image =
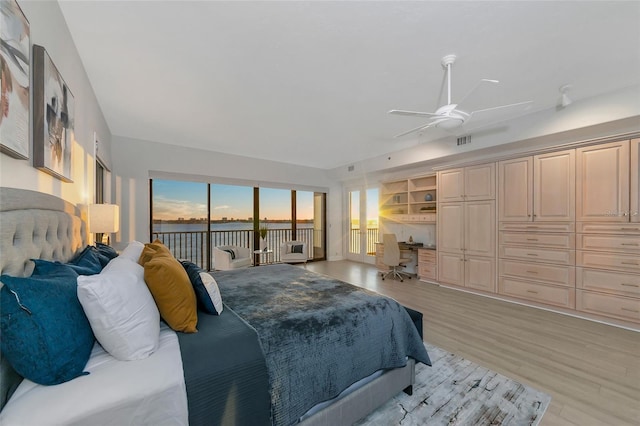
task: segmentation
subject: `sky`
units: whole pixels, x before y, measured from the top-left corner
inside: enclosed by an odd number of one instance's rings
[[[154,219],[172,220],[179,218],[205,218],[207,214],[207,183],[159,180],[153,179],[153,211]],[[244,186],[211,184],[211,214],[212,220],[219,220],[225,217],[229,219],[247,219],[253,217],[253,188]],[[270,220],[286,220],[291,218],[291,190],[260,188],[260,217]],[[313,192],[303,191],[296,191],[298,220],[313,219]]]

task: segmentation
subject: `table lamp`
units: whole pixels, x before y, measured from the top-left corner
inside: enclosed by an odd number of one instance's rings
[[[114,204],[90,204],[88,209],[89,229],[91,233],[102,234],[101,243],[109,245],[110,243],[110,233],[118,232],[119,228],[119,206]]]

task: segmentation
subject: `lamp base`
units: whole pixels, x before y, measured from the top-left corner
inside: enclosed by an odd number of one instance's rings
[[[102,234],[100,239],[99,237],[100,243],[107,245],[110,245],[110,237],[109,233],[104,233]]]

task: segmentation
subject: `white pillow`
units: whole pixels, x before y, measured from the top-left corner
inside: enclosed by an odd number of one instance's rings
[[[131,241],[125,249],[120,253],[119,258],[126,258],[131,260],[137,263],[144,248],[145,247],[143,243],[136,241]]]
[[[96,338],[106,351],[119,360],[136,360],[145,358],[152,354],[158,347],[160,327],[160,316],[154,300],[144,280],[144,268],[136,262],[120,256],[110,261],[100,274],[88,276],[79,276],[77,282],[77,295],[87,317]]]
[[[200,272],[200,277],[219,316],[221,314],[223,309],[223,305],[220,291],[214,278],[209,274],[205,272]]]

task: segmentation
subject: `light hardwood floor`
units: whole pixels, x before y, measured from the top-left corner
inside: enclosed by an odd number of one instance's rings
[[[540,425],[640,425],[640,333],[572,317],[445,288],[413,279],[402,282],[390,280],[382,281],[374,266],[349,261],[309,262],[307,268],[380,293],[392,297],[402,304],[422,312],[424,316],[424,336],[425,340],[520,382],[544,391],[552,396],[552,401]]]

